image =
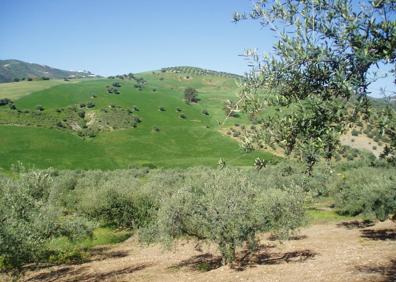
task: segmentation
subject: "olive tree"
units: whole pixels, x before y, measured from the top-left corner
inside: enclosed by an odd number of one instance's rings
[[[236,22],[246,19],[258,20],[262,26],[268,27],[276,33],[277,41],[274,45],[274,54],[259,56],[255,50],[247,50],[245,54],[251,62],[252,67],[241,92],[241,99],[244,103],[243,109],[255,118],[270,108],[275,110],[263,120],[261,133],[256,136],[265,142],[279,145],[287,155],[294,154],[307,164],[307,173],[311,173],[313,167],[320,157],[331,159],[339,144],[340,136],[352,121],[368,118],[369,112],[368,88],[373,79],[372,69],[379,64],[395,64],[396,54],[396,2],[391,0],[358,1],[342,0],[280,0],[276,1],[256,0],[250,13],[235,13],[234,18]]]
[[[196,173],[187,178],[183,184],[176,192],[166,194],[162,199],[162,203],[159,209],[156,224],[144,232],[142,238],[148,240],[156,239],[169,244],[178,238],[186,236],[208,241],[217,245],[223,259],[223,264],[229,264],[236,260],[236,248],[246,243],[250,251],[255,249],[256,243],[256,234],[260,232],[269,231],[275,232],[280,238],[285,237],[293,230],[302,224],[304,219],[304,194],[299,187],[292,185],[283,189],[276,189],[272,187],[263,187],[258,185],[247,175],[241,171],[224,168],[223,170],[207,171],[202,174]]]
[[[46,171],[32,171],[21,174],[18,179],[0,176],[0,271],[14,269],[18,270],[23,264],[39,262],[46,254],[47,241],[57,236],[66,236],[72,240],[84,237],[91,234],[92,228],[91,224],[85,220],[77,216],[71,215],[64,217],[61,211],[52,201],[51,193],[53,190],[53,179],[50,172]]]

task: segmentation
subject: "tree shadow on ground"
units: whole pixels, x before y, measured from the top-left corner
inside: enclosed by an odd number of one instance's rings
[[[303,240],[308,238],[308,236],[304,235],[293,235],[295,236],[291,236],[287,239],[290,241],[299,240]],[[272,235],[268,238],[268,240],[273,241],[279,240],[278,236]]]
[[[90,262],[94,261],[98,261],[115,258],[122,258],[128,256],[129,253],[126,251],[118,250],[120,251],[108,251],[111,249],[108,247],[98,247],[89,251],[89,257],[88,261]]]
[[[363,229],[365,230],[361,230],[361,237],[368,239],[375,240],[396,240],[396,229],[381,229],[377,230],[367,229]]]
[[[396,259],[392,259],[388,266],[360,266],[356,267],[358,271],[371,274],[378,274],[382,275],[384,279],[383,281],[386,282],[391,282],[396,281]]]
[[[360,221],[357,220],[353,221],[347,221],[337,224],[337,227],[343,227],[347,229],[358,229],[370,227],[375,225],[376,224],[372,221],[370,220],[366,220]]]
[[[238,271],[242,271],[249,267],[254,267],[258,265],[291,263],[298,262],[303,262],[316,256],[317,254],[310,250],[302,250],[283,253],[274,253],[269,251],[270,248],[276,247],[272,245],[260,245],[255,252],[249,252],[248,250],[244,250],[238,253],[235,263],[230,267]],[[209,253],[194,256],[175,265],[170,267],[174,269],[187,268],[197,271],[202,271],[204,272],[216,269],[222,266],[222,260],[221,256],[215,256]]]
[[[118,279],[124,275],[133,273],[145,269],[151,265],[145,264],[139,264],[137,265],[131,266],[116,270],[112,271],[102,272],[93,272],[89,270],[89,267],[76,267],[68,266],[60,268],[56,270],[36,275],[25,281],[40,281],[51,282],[61,280],[65,282],[81,281],[88,282],[99,281],[109,279]]]
[[[96,247],[88,251],[88,258],[80,259],[72,259],[68,262],[63,263],[63,265],[67,265],[71,266],[75,265],[79,265],[90,262],[99,261],[115,258],[120,258],[128,256],[129,253],[126,251],[111,251],[110,252],[111,248],[107,246],[102,247]],[[51,263],[39,263],[37,264],[30,264],[23,266],[22,273],[29,271],[36,271],[54,266],[57,264]]]

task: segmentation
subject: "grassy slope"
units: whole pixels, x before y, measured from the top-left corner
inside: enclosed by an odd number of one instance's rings
[[[19,160],[27,164],[32,164],[38,167],[81,168],[99,168],[110,169],[151,163],[163,167],[183,167],[199,165],[215,166],[220,158],[224,158],[231,165],[251,165],[257,156],[271,159],[272,155],[260,152],[245,154],[241,153],[237,142],[219,133],[218,121],[225,120],[221,105],[225,99],[234,97],[236,90],[234,81],[226,78],[207,76],[186,80],[175,74],[156,74],[147,73],[143,75],[149,82],[143,91],[135,90],[133,81],[122,81],[121,95],[110,95],[106,93],[105,86],[111,84],[109,79],[84,81],[79,83],[58,85],[21,98],[15,102],[19,109],[33,109],[39,104],[43,105],[46,111],[55,113],[55,109],[78,103],[85,103],[91,100],[91,96],[95,94],[96,111],[112,104],[130,108],[135,105],[141,110],[137,113],[144,121],[135,129],[126,129],[100,133],[97,137],[90,139],[83,139],[68,132],[49,128],[37,128],[6,126],[0,126],[0,166],[7,167]],[[195,105],[186,105],[183,101],[183,90],[189,86],[197,88],[200,94],[201,102]],[[181,119],[176,111],[177,107],[181,108],[188,119]],[[204,108],[209,110],[210,116],[205,116],[201,112]],[[161,132],[154,132],[153,127],[159,127]],[[158,111],[158,107],[165,107],[165,112]],[[153,87],[158,90],[153,93]],[[229,123],[236,122],[230,119]]]
[[[50,80],[48,81],[22,81],[18,82],[2,83],[0,86],[0,98],[8,98],[12,100],[15,100],[30,94],[34,92],[39,91],[50,88],[57,85],[68,83],[76,83],[80,80],[74,80],[67,82],[63,80]]]

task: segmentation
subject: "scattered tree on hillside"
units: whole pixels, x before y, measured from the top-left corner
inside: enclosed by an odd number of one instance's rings
[[[13,102],[9,99],[7,98],[3,98],[5,99],[0,99],[0,106],[8,105],[9,104]]]
[[[41,105],[37,105],[36,108],[36,110],[40,111],[44,111],[44,107]]]
[[[370,113],[368,96],[368,87],[372,80],[371,69],[380,63],[387,64],[394,64],[396,59],[396,25],[394,20],[396,15],[396,2],[391,0],[362,1],[358,4],[348,0],[316,1],[281,0],[277,1],[257,1],[249,15],[236,13],[233,17],[235,21],[249,18],[260,21],[263,26],[269,26],[279,37],[274,46],[275,54],[260,57],[254,50],[248,50],[245,55],[251,59],[252,70],[247,76],[241,95],[245,111],[258,113],[270,107],[276,111],[266,119],[259,139],[265,139],[282,147],[287,155],[294,154],[306,163],[309,174],[321,155],[330,160],[339,145],[340,136],[351,122],[356,122],[358,118],[367,119]]]
[[[120,82],[113,82],[112,85],[113,87],[120,88],[121,86]]]
[[[187,104],[196,103],[199,101],[198,94],[197,90],[193,88],[189,87],[190,88],[186,88],[184,92],[184,99]]]

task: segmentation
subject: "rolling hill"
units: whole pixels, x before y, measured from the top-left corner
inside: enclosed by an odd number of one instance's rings
[[[92,75],[89,71],[68,71],[50,67],[49,66],[25,62],[17,60],[0,60],[0,83],[5,82],[10,82],[16,80],[21,80],[31,78],[31,79],[40,78],[44,77],[53,79],[74,78],[79,78],[88,77]]]
[[[120,76],[103,79],[94,79],[54,83],[58,80],[40,81],[42,89],[34,91],[29,90],[27,84],[11,83],[16,86],[9,92],[1,90],[10,86],[10,83],[0,84],[0,99],[7,98],[13,100],[0,108],[0,167],[7,168],[19,161],[28,166],[82,169],[113,169],[137,166],[164,167],[215,166],[221,157],[229,164],[241,166],[252,165],[256,157],[272,159],[273,154],[262,152],[242,153],[238,142],[223,134],[219,125],[223,123],[225,115],[222,109],[225,100],[234,99],[238,89],[235,77],[213,72],[190,73],[165,71],[155,71],[130,76]],[[191,104],[185,104],[183,91],[189,87],[197,89],[200,102]],[[245,117],[227,119],[226,126],[243,122]]]

